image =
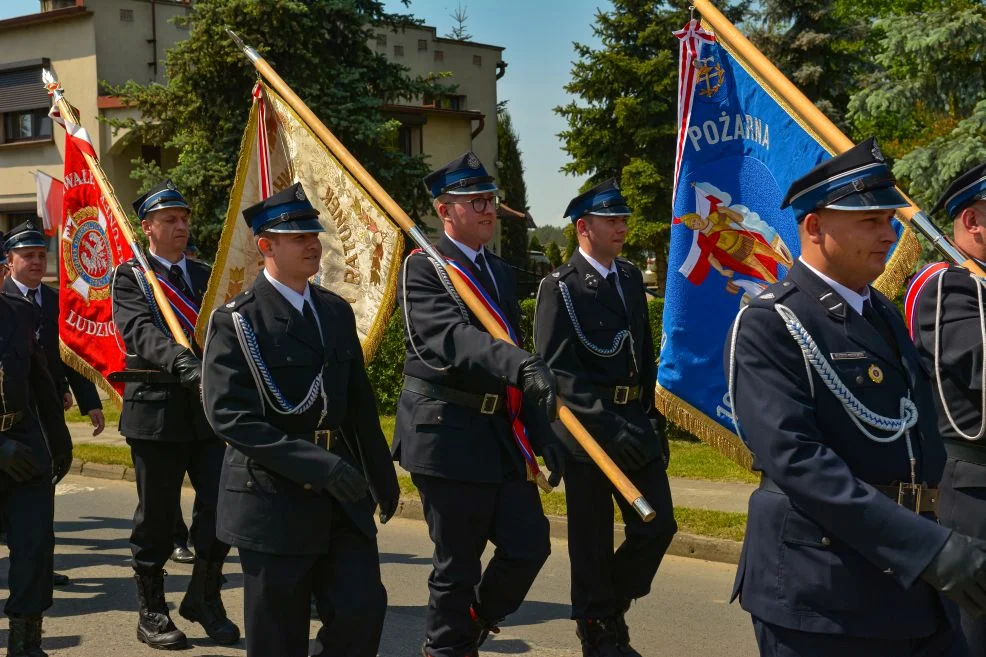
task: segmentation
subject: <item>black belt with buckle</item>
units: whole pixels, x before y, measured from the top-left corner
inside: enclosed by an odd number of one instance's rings
[[[0,432],[7,432],[24,418],[24,411],[16,411],[14,412],[7,413],[0,415]]]
[[[502,393],[471,393],[432,383],[416,377],[405,375],[404,380],[404,389],[427,397],[477,410],[484,415],[492,415],[505,408],[506,396]]]
[[[592,388],[600,398],[610,401],[616,405],[625,405],[640,398],[641,390],[641,385],[599,386],[594,384]]]
[[[944,441],[947,454],[950,458],[974,463],[980,465],[986,466],[986,445],[977,441],[975,442],[962,443],[954,440],[946,439]]]
[[[935,513],[939,495],[938,488],[931,488],[924,484],[896,483],[891,485],[869,484],[875,489],[896,502],[899,505],[919,513]],[[760,490],[787,495],[770,477],[762,476],[759,486]]]

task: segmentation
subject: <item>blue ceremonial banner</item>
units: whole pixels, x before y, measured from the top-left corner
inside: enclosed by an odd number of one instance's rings
[[[735,434],[722,363],[725,336],[739,308],[786,274],[800,252],[796,223],[791,209],[779,209],[788,185],[831,154],[791,107],[759,81],[728,48],[694,19],[674,35],[680,40],[679,77],[679,131],[676,145],[673,213],[658,378],[658,405],[669,418],[739,462],[749,466],[749,454]],[[888,268],[910,268],[914,258],[892,253]]]

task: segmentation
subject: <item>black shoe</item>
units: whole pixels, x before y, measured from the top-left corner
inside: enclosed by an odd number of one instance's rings
[[[583,657],[625,657],[618,644],[618,638],[615,621],[611,619],[580,619],[576,621],[577,625],[576,633],[581,642]]]
[[[70,584],[70,579],[67,575],[57,572],[53,572],[53,586],[64,586]]]
[[[622,613],[617,614],[614,619],[617,638],[617,644],[621,652],[624,657],[642,657],[641,653],[635,650],[630,644],[630,640],[629,629],[625,619],[626,612],[629,608],[629,604],[624,606]]]
[[[187,636],[172,623],[164,596],[163,571],[148,575],[143,575],[138,573],[134,575],[137,586],[139,609],[139,619],[137,629],[137,637],[139,641],[154,649],[174,650],[185,649],[187,645]]]
[[[195,556],[193,552],[186,547],[180,545],[175,547],[171,555],[170,559],[175,562],[185,564],[190,564],[195,562]]]
[[[216,643],[224,645],[233,644],[240,639],[240,630],[228,617],[222,602],[220,593],[222,578],[222,562],[207,562],[198,558],[194,564],[192,576],[188,589],[179,608],[180,615],[188,620],[201,624],[210,638]]]
[[[42,616],[32,617],[9,618],[8,657],[49,657],[41,648],[42,624]]]

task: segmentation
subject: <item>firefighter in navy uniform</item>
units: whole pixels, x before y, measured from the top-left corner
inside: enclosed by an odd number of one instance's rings
[[[138,640],[155,649],[180,649],[188,645],[186,635],[173,624],[164,595],[163,567],[173,551],[173,536],[183,480],[187,472],[195,492],[191,530],[196,557],[186,593],[178,609],[181,617],[201,624],[213,641],[225,645],[239,640],[239,629],[228,618],[221,599],[222,568],[230,546],[216,537],[216,505],[224,445],[208,425],[200,398],[201,363],[190,327],[185,330],[192,349],[176,343],[161,316],[146,277],[134,259],[116,267],[112,284],[113,318],[127,351],[126,369],[151,371],[146,380],[126,383],[119,429],[131,448],[139,499],[130,540],[139,602]],[[134,208],[149,242],[148,262],[173,301],[190,313],[196,313],[212,270],[205,264],[185,258],[184,251],[188,238],[189,205],[170,181],[162,182],[134,202]],[[186,313],[180,321],[187,327],[194,326],[195,317]]]
[[[53,531],[54,486],[69,470],[72,460],[72,442],[64,421],[61,396],[47,370],[46,359],[36,339],[37,310],[21,296],[4,291],[0,295],[0,509],[8,539],[9,557],[8,598],[3,609],[9,620],[8,657],[47,657],[42,650],[42,613],[52,605],[54,536]],[[6,274],[7,262],[3,256],[0,271]]]
[[[614,179],[608,179],[572,200],[564,213],[574,224],[580,247],[567,262],[543,279],[539,288],[535,319],[535,345],[557,378],[561,398],[654,507],[657,517],[645,524],[559,421],[552,426],[571,454],[564,474],[568,509],[568,538],[572,583],[572,612],[585,657],[640,656],[631,646],[625,614],[632,600],[645,596],[676,530],[666,469],[670,457],[663,418],[653,406],[656,366],[642,274],[632,263],[616,257],[625,242],[630,211]],[[614,496],[626,522],[626,541],[613,553]]]
[[[9,293],[21,295],[34,303],[38,310],[39,324],[37,336],[46,358],[49,373],[62,397],[65,410],[71,408],[73,397],[78,404],[80,413],[90,417],[94,436],[102,432],[105,426],[101,403],[95,385],[80,373],[62,362],[59,347],[59,299],[58,292],[43,284],[42,280],[47,270],[47,244],[45,236],[31,220],[14,227],[7,235],[3,246],[8,253],[10,272],[3,284],[3,289]],[[69,579],[66,575],[56,572],[53,580],[56,586],[68,585]]]
[[[754,467],[763,472],[760,487],[750,498],[746,534],[733,595],[751,615],[761,655],[813,657],[955,657],[968,654],[955,608],[940,592],[980,614],[986,611],[986,542],[951,531],[936,522],[934,507],[945,458],[927,373],[892,302],[869,285],[884,269],[886,258],[896,238],[892,222],[895,208],[907,206],[877,145],[872,138],[814,168],[792,184],[781,207],[791,206],[798,224],[802,255],[785,278],[768,288],[739,313],[725,342],[724,366],[739,432],[754,454]]]
[[[962,267],[939,262],[920,272],[909,291],[911,333],[927,369],[931,372],[938,413],[938,428],[944,440],[948,457],[940,485],[939,520],[947,528],[986,540],[986,415],[983,359],[986,291],[981,280]],[[950,184],[932,210],[932,214],[944,210],[953,225],[954,243],[960,250],[986,268],[986,164],[980,164],[963,173]],[[986,657],[986,620],[962,609],[961,624],[973,657]]]
[[[310,596],[313,592],[323,626],[317,635],[324,657],[376,657],[388,598],[381,580],[373,510],[378,503],[383,522],[394,514],[399,500],[399,487],[365,369],[353,312],[347,301],[307,280],[318,272],[322,251],[319,235],[324,230],[299,183],[243,211],[264,259],[264,269],[252,286],[212,314],[205,348],[203,394],[207,415],[216,432],[229,443],[223,466],[219,504],[219,537],[237,546],[244,575],[244,618],[248,657],[301,657],[308,654]]]
[[[428,657],[472,657],[498,623],[519,607],[550,552],[549,529],[535,484],[528,480],[528,464],[511,429],[506,397],[508,384],[524,391],[520,414],[532,447],[543,456],[555,484],[561,479],[565,449],[553,438],[547,420],[555,416],[554,378],[541,358],[491,336],[452,291],[444,270],[421,251],[406,258],[401,274],[398,299],[406,321],[405,383],[399,398],[393,452],[418,488],[434,549],[423,653]],[[510,266],[483,247],[496,231],[496,186],[475,154],[468,152],[424,178],[445,229],[436,249],[468,271],[516,332],[521,318]],[[489,541],[497,548],[484,572],[480,558]]]

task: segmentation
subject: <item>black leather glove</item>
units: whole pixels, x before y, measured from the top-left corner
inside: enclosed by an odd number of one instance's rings
[[[553,487],[558,486],[562,479],[565,472],[565,468],[567,452],[566,448],[560,442],[550,442],[542,447],[541,452],[544,462],[550,473],[548,480],[548,484]]]
[[[986,541],[953,532],[948,539],[941,550],[921,575],[922,579],[972,613],[978,615],[986,614]]]
[[[398,490],[396,494],[391,494],[383,497],[383,499],[378,500],[379,510],[379,517],[381,524],[386,524],[396,513],[399,503],[400,495]]]
[[[53,473],[54,483],[56,484],[62,480],[70,470],[73,458],[72,451],[70,451],[65,454],[53,457]]]
[[[649,420],[651,427],[661,444],[662,448],[662,465],[666,471],[670,463],[670,447],[666,429],[666,419],[662,416],[653,417]]]
[[[340,502],[357,502],[363,499],[369,492],[368,484],[363,475],[342,458],[336,457],[336,463],[330,470],[328,480],[326,484],[326,491]]]
[[[199,358],[189,349],[185,349],[175,357],[172,367],[172,372],[178,379],[180,384],[188,389],[196,391],[199,389],[201,381],[201,370],[202,364]]]
[[[636,470],[644,466],[647,462],[647,451],[643,442],[649,438],[649,432],[640,431],[633,425],[628,423],[618,432],[613,441],[614,451],[613,458],[623,471]]]
[[[525,397],[543,409],[550,421],[557,419],[557,399],[556,395],[557,385],[555,377],[546,364],[541,356],[533,355],[521,364],[520,373],[520,385]]]
[[[0,470],[7,473],[15,482],[21,483],[40,475],[41,469],[34,457],[29,447],[13,439],[6,439],[0,446]]]

